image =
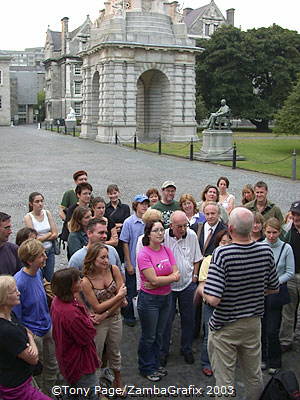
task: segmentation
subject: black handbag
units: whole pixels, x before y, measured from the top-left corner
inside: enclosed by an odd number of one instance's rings
[[[266,296],[266,307],[269,308],[273,308],[271,309],[282,307],[282,306],[290,303],[290,297],[287,286],[287,285],[286,281],[285,283],[281,284],[279,288],[279,293],[271,294]],[[276,268],[278,264],[282,254],[284,248],[286,244],[287,243],[284,243],[281,248],[281,250],[278,258],[276,264]]]
[[[52,241],[54,253],[56,255],[60,255],[60,243],[58,239],[55,239]]]

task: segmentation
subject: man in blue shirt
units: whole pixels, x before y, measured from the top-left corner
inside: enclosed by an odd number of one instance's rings
[[[36,377],[39,388],[50,397],[52,387],[55,385],[58,374],[58,368],[55,355],[55,346],[52,337],[51,321],[45,291],[43,285],[41,269],[44,267],[47,257],[43,246],[41,242],[35,239],[28,239],[22,243],[18,251],[19,256],[24,265],[22,269],[16,273],[14,277],[20,294],[20,303],[13,310],[19,319],[34,335],[34,339],[39,351],[39,358],[43,365],[43,370],[42,374]]]
[[[124,256],[125,260],[125,272],[127,292],[127,297],[128,305],[123,309],[124,323],[129,326],[133,326],[137,323],[134,314],[132,299],[136,294],[136,276],[135,272],[136,266],[136,248],[138,237],[144,233],[144,223],[142,219],[143,214],[147,211],[150,202],[147,196],[140,194],[135,196],[132,205],[134,212],[134,214],[127,218],[124,222],[121,233],[120,239],[123,243]]]

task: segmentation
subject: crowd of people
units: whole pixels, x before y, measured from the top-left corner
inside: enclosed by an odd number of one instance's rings
[[[59,212],[63,227],[60,235],[52,214],[44,208],[44,195],[38,192],[29,194],[29,211],[24,217],[24,226],[16,234],[16,244],[9,241],[13,217],[0,211],[0,338],[0,399],[46,400],[52,397],[51,387],[63,380],[73,387],[86,388],[91,399],[98,398],[93,388],[98,384],[99,376],[108,368],[112,375],[114,387],[123,390],[121,348],[123,323],[132,328],[139,320],[141,334],[137,351],[139,373],[151,382],[161,381],[168,373],[167,369],[174,317],[179,313],[181,331],[180,350],[185,363],[194,364],[193,339],[202,334],[202,344],[199,353],[203,375],[216,379],[216,386],[227,388],[224,399],[234,391],[235,369],[238,359],[243,371],[249,400],[258,400],[262,389],[262,369],[272,375],[282,368],[281,354],[292,348],[294,340],[300,340],[300,319],[296,321],[299,304],[300,277],[300,201],[295,201],[284,219],[280,209],[268,197],[268,185],[261,181],[243,186],[240,200],[229,192],[229,179],[221,176],[216,183],[207,185],[197,201],[192,194],[183,193],[176,202],[176,183],[170,180],[163,182],[160,188],[149,188],[134,197],[131,207],[121,202],[119,187],[114,183],[107,187],[107,201],[102,197],[95,197],[86,170],[73,173],[75,188],[63,194]],[[68,268],[55,268],[55,255],[61,251],[65,245]]]

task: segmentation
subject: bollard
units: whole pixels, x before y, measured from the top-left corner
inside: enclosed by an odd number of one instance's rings
[[[137,148],[137,137],[135,133],[134,138],[134,150],[138,149]]]
[[[73,137],[75,137],[75,127],[73,127]]]
[[[115,143],[117,146],[118,142],[118,136],[116,131],[115,133]]]
[[[193,138],[191,138],[190,149],[190,159],[189,157],[190,161],[193,161]]]
[[[59,133],[59,125],[57,125],[57,133]]]
[[[53,126],[54,125],[50,124],[50,129],[52,133],[53,127]]]
[[[233,152],[232,165],[232,169],[236,169],[236,158],[237,154],[236,149],[236,143],[234,143],[233,148]]]
[[[159,135],[158,148],[158,154],[161,155],[161,135]]]
[[[68,135],[67,134],[67,125],[65,125],[64,128],[64,134]]]
[[[292,180],[296,180],[296,166],[297,162],[296,157],[296,151],[295,148],[292,154]]]

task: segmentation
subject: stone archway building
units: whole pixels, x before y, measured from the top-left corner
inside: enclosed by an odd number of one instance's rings
[[[112,0],[105,3],[106,8],[100,12],[100,15],[92,27],[87,49],[80,54],[83,60],[83,97],[81,137],[94,139],[104,142],[112,142],[117,132],[120,141],[131,140],[135,133],[140,140],[153,140],[161,136],[163,140],[177,140],[181,141],[196,138],[195,107],[195,53],[201,49],[195,47],[194,41],[188,38],[185,24],[181,21],[182,15],[177,12],[178,2],[167,3],[160,0],[133,0],[127,2]]]

